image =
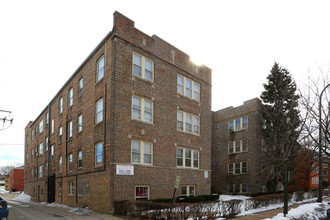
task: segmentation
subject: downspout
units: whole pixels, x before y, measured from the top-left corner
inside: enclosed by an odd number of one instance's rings
[[[52,149],[49,149],[50,137],[50,131],[51,123],[50,125],[51,112],[51,108],[49,103],[48,108],[48,121],[45,123],[48,123],[47,132],[47,141],[46,145],[47,153],[47,178],[46,182],[47,186],[47,200],[48,204],[50,200],[50,192],[49,183],[50,167],[50,150]]]
[[[107,83],[105,83],[104,88],[105,86],[104,93],[104,124],[104,136],[103,140],[104,144],[104,158],[103,162],[104,170],[106,170],[106,123],[107,125],[106,120],[107,100]],[[106,58],[107,52],[107,44],[106,46],[107,40],[105,40],[105,44],[104,61],[104,69],[106,73],[106,66],[107,56]]]

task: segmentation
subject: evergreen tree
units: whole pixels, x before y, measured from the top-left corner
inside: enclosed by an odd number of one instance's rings
[[[261,98],[263,102],[261,112],[263,127],[263,135],[264,139],[263,144],[263,154],[261,166],[263,173],[267,174],[268,178],[267,188],[271,191],[275,191],[278,182],[284,183],[285,175],[286,171],[294,171],[295,165],[295,158],[298,156],[300,145],[297,140],[299,138],[301,121],[299,116],[298,103],[299,96],[296,93],[296,85],[288,71],[284,68],[280,67],[278,63],[275,63],[268,78],[267,76],[268,84],[263,84],[265,91],[262,92]]]

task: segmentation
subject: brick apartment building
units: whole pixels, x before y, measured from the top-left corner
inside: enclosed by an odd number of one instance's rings
[[[156,36],[149,36],[134,27],[134,22],[115,11],[113,29],[100,43],[75,72],[33,122],[29,122],[25,129],[25,192],[30,195],[34,201],[47,201],[82,207],[88,205],[91,209],[104,212],[112,212],[114,201],[123,200],[170,198],[173,193],[176,177],[180,176],[180,184],[177,196],[210,194],[211,184],[211,142],[212,122],[211,99],[211,70],[204,66],[197,66],[191,62],[188,55]]]
[[[245,102],[242,106],[234,107],[230,107],[214,112],[213,113],[212,149],[212,192],[233,193],[254,193],[264,191],[266,186],[265,180],[259,173],[258,168],[260,168],[260,159],[262,147],[262,136],[261,123],[259,111],[262,104],[258,98],[256,98]]]

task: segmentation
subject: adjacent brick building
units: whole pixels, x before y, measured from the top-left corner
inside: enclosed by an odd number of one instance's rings
[[[18,191],[24,191],[24,167],[18,167],[10,170],[9,191],[13,192]]]
[[[112,212],[114,201],[123,200],[170,198],[173,193],[176,177],[180,176],[180,185],[177,195],[196,195],[209,194],[211,187],[211,137],[212,123],[211,100],[211,70],[204,66],[197,66],[191,62],[188,55],[156,36],[149,36],[134,27],[134,22],[115,11],[113,29],[101,42],[70,78],[35,120],[25,127],[25,192],[30,195],[34,201],[47,201],[82,207],[86,205],[95,210],[106,212]]]
[[[262,104],[258,98],[257,98],[244,102],[243,106],[235,107],[230,107],[214,112],[213,113],[212,158],[212,189],[214,192],[231,193],[253,193],[265,191],[266,186],[266,181],[260,173],[258,169],[261,167],[260,158],[262,150],[262,140],[261,119],[259,111]]]

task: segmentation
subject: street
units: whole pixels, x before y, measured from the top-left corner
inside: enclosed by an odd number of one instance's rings
[[[24,203],[11,200],[20,194],[11,193],[6,195],[0,195],[3,199],[7,200],[8,204],[9,211],[9,215],[8,219],[11,220],[21,219],[28,220],[36,220],[36,219],[40,220],[44,219],[47,220],[54,219],[58,220],[62,219],[71,220],[85,219],[96,220],[120,220],[121,218],[114,217],[108,214],[94,212],[90,210],[66,207],[57,204],[35,203],[37,202]]]

